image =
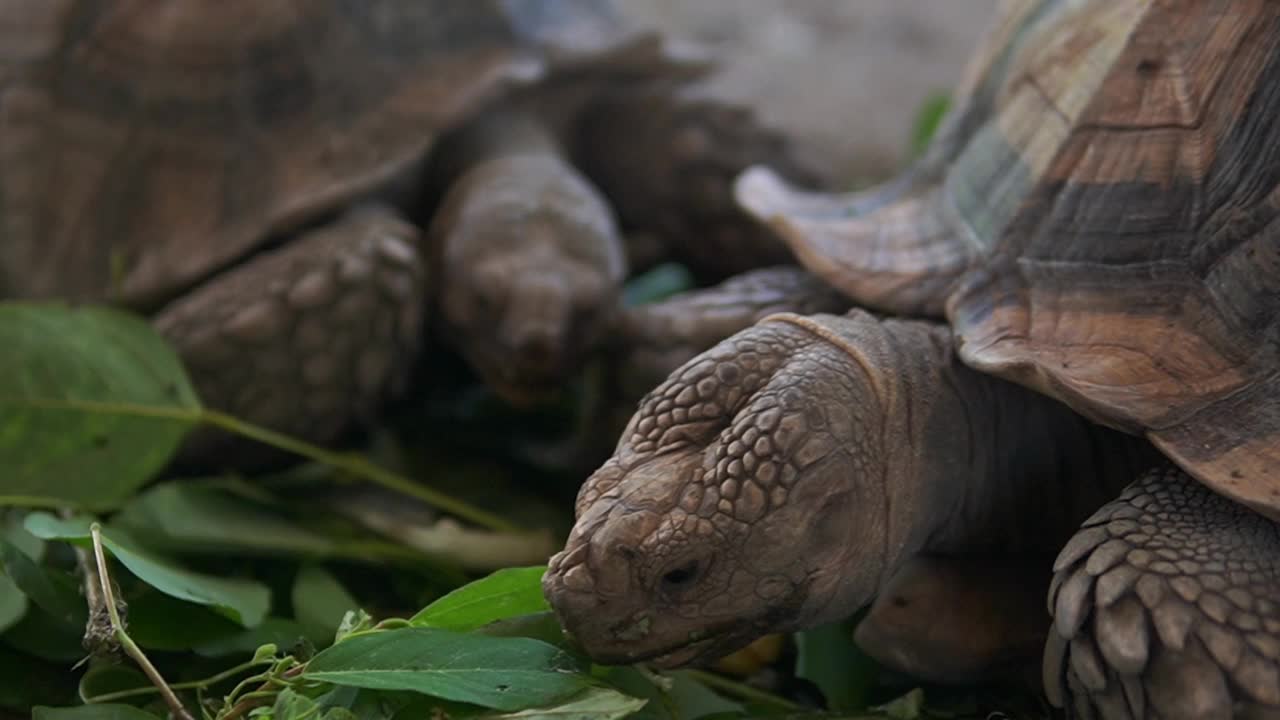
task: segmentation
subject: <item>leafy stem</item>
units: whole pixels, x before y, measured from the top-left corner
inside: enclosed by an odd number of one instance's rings
[[[404,476],[381,467],[361,456],[335,452],[282,433],[244,421],[226,413],[208,408],[155,406],[111,402],[40,400],[27,403],[41,407],[87,410],[110,414],[167,419],[194,424],[203,423],[349,473],[358,478],[414,498],[482,527],[499,532],[521,532],[521,527],[499,516],[422,485]]]
[[[180,720],[195,720],[140,648],[127,633],[120,616],[111,582],[101,538],[100,525],[95,522],[90,527],[95,559],[102,593],[102,599],[110,618],[113,634],[123,649],[138,665],[159,691],[174,717]]]
[[[274,663],[271,659],[263,660],[255,658],[202,679],[178,683],[173,683],[168,686],[173,690],[200,690],[207,689],[221,682],[260,665],[270,665]],[[141,687],[103,694],[84,699],[86,703],[99,704],[151,694],[158,692],[158,688],[152,687]]]
[[[360,456],[334,452],[278,432],[248,423],[228,414],[215,410],[205,409],[198,412],[199,419],[209,424],[262,443],[348,472],[355,476],[394,491],[413,497],[466,520],[495,531],[518,532],[520,528],[506,519],[414,482],[408,478],[383,468]]]

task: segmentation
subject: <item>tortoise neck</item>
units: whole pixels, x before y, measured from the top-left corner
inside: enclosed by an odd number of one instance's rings
[[[951,356],[938,372],[930,403],[904,452],[915,476],[903,484],[916,487],[916,508],[902,511],[925,520],[909,530],[902,542],[903,549],[948,553],[991,552],[1025,555],[1052,555],[1095,509],[1109,501],[1158,457],[1146,441],[1094,424],[1057,401],[1016,384],[976,372]],[[931,393],[916,392],[916,400]]]

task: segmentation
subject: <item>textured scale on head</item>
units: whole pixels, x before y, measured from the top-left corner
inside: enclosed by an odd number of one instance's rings
[[[850,523],[856,503],[881,503],[879,483],[858,484],[855,478],[881,461],[873,444],[882,398],[872,375],[860,376],[842,371],[842,346],[831,343],[821,320],[779,314],[726,341],[682,367],[642,401],[614,456],[583,485],[577,502],[578,520],[565,551],[552,560],[546,587],[571,632],[598,657],[623,662],[654,658],[660,665],[712,660],[770,630],[799,627],[826,619],[830,600],[852,579],[841,576],[850,549],[881,540],[881,526]],[[865,313],[861,330],[873,335],[880,327]],[[841,398],[849,402],[815,403],[813,397]],[[871,338],[865,338],[869,356],[877,350]]]

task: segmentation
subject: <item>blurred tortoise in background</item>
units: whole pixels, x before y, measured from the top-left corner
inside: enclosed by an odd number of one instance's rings
[[[152,315],[156,327],[175,344],[208,405],[317,442],[331,439],[400,385],[422,340],[425,310],[433,298],[441,316],[430,321],[502,392],[517,399],[559,381],[597,340],[611,317],[627,264],[618,228],[656,231],[673,251],[713,278],[790,257],[783,244],[736,209],[730,192],[733,175],[754,161],[788,162],[781,138],[757,127],[746,111],[680,98],[679,89],[712,68],[704,59],[679,53],[656,36],[625,31],[604,0],[371,0],[367,2],[143,2],[136,0],[19,0],[0,7],[0,298],[108,301]]]
[[[1025,0],[1009,3],[970,66],[953,109],[924,157],[897,181],[864,193],[836,196],[796,191],[765,169],[748,170],[738,181],[739,200],[783,236],[802,263],[858,303],[903,318],[878,318],[859,309],[840,315],[775,314],[685,364],[643,400],[612,457],[585,483],[578,498],[576,527],[547,572],[543,587],[567,630],[600,662],[706,662],[769,632],[807,627],[847,616],[887,589],[914,560],[1006,553],[1042,559],[1053,570],[1042,675],[1050,699],[1080,717],[1230,717],[1280,714],[1280,203],[1280,4],[1258,1]],[[944,638],[935,651],[956,657],[921,659],[920,647],[893,653],[893,637],[920,640],[902,613],[858,635],[903,670],[956,679],[998,655],[989,638]],[[932,593],[918,575],[905,584]]]

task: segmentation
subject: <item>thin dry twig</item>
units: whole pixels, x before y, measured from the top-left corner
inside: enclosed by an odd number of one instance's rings
[[[159,691],[174,717],[180,720],[195,720],[183,705],[181,701],[142,651],[126,632],[118,610],[104,553],[99,523],[92,523],[90,530],[102,597],[116,639],[124,650],[138,665]]]
[[[83,589],[89,612],[89,615],[81,645],[92,655],[113,653],[119,648],[110,629],[110,619],[105,607],[106,599],[102,596],[101,587],[102,580],[92,556],[88,549],[72,544],[72,548],[78,569],[83,577]],[[73,512],[64,508],[57,512],[64,520],[73,516]]]

